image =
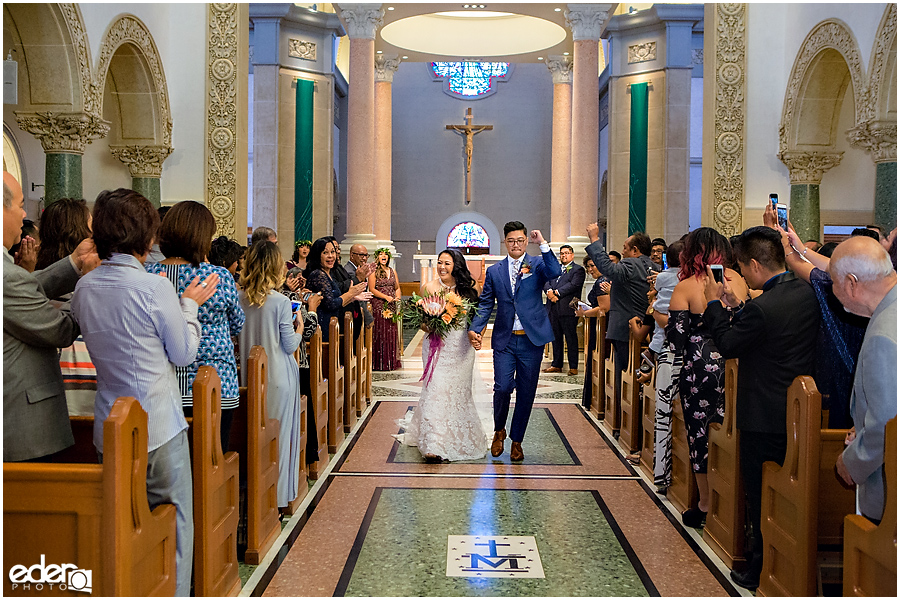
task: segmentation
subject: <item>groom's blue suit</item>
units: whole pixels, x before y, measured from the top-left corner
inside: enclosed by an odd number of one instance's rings
[[[549,280],[561,274],[560,263],[550,249],[539,256],[522,255],[531,273],[516,275],[515,293],[511,282],[509,257],[487,269],[483,291],[479,299],[477,314],[468,330],[480,333],[484,330],[496,303],[498,310],[491,339],[494,363],[494,413],[495,431],[505,429],[512,391],[516,389],[517,397],[510,434],[511,441],[522,442],[534,399],[544,347],[554,336],[542,298],[543,285]],[[516,314],[525,334],[514,334],[513,329]]]

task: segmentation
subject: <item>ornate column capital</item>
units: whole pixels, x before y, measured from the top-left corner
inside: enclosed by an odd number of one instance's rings
[[[572,84],[572,71],[573,61],[571,56],[552,55],[547,58],[546,64],[552,75],[552,80],[554,84]]]
[[[599,41],[603,27],[607,22],[612,4],[568,4],[565,13],[566,22],[573,35],[573,41],[588,40]]]
[[[394,74],[398,68],[401,60],[397,55],[389,55],[377,54],[375,58],[375,81],[392,83]]]
[[[869,121],[847,131],[847,138],[851,145],[871,153],[873,159],[876,164],[886,162],[897,162],[897,123],[884,121]]]
[[[844,152],[831,153],[819,152],[788,151],[779,153],[778,157],[789,169],[791,185],[801,185],[808,184],[819,185],[825,172],[838,165]]]
[[[382,25],[384,12],[380,4],[342,4],[340,13],[346,22],[348,36],[352,39],[375,39],[376,30]]]
[[[17,124],[22,130],[30,133],[40,140],[45,153],[65,153],[82,155],[87,144],[96,139],[104,138],[109,132],[111,124],[96,115],[85,113],[15,112]]]
[[[111,154],[118,160],[127,166],[132,177],[153,178],[160,178],[164,160],[173,152],[173,148],[165,146],[153,146],[124,145],[109,147]]]

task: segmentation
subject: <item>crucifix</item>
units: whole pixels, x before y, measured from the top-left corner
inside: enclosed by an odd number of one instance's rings
[[[451,130],[465,137],[466,171],[466,205],[470,204],[472,196],[472,189],[471,168],[473,149],[473,136],[483,131],[494,129],[492,125],[473,126],[473,121],[472,108],[468,108],[465,117],[466,125],[446,125],[446,130]]]

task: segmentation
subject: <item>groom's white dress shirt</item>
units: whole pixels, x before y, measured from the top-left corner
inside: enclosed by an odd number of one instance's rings
[[[523,262],[527,255],[528,254],[524,254],[518,259],[514,259],[507,254],[507,258],[509,267],[509,274],[512,292],[515,295],[516,284],[517,278]],[[520,321],[517,312],[514,316],[514,321],[512,329],[514,331],[521,331],[524,329]],[[547,252],[551,249],[547,242],[540,244],[540,251],[543,253]]]

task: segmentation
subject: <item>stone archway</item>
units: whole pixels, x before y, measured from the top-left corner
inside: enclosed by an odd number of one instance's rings
[[[123,15],[109,25],[101,43],[93,93],[102,115],[111,122],[110,152],[129,168],[134,189],[142,193],[156,205],[160,205],[160,180],[163,162],[173,150],[171,146],[172,122],[165,75],[156,45],[147,27],[134,15]]]

